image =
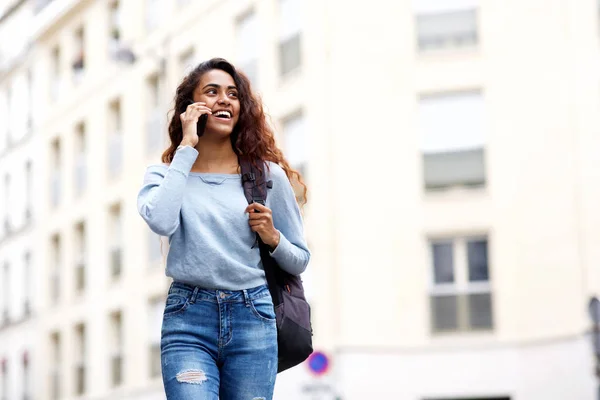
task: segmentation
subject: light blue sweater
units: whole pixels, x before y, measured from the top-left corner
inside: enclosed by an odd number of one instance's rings
[[[239,174],[194,173],[190,171],[198,155],[197,149],[187,146],[177,151],[170,165],[153,165],[148,167],[145,174],[143,186],[139,192],[137,205],[139,213],[155,233],[169,237],[170,249],[167,257],[166,274],[175,280],[208,289],[242,290],[266,284],[258,247],[252,248],[256,237],[250,228],[245,210],[248,204],[244,194]],[[273,181],[273,186],[268,193],[266,206],[272,210],[274,227],[280,232],[280,241],[275,250],[271,253],[282,269],[296,276],[304,271],[310,259],[310,253],[304,238],[302,218],[290,183],[281,167],[274,163],[269,163],[269,179]]]

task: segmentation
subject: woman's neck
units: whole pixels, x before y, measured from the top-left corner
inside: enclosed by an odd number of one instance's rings
[[[215,173],[237,173],[238,169],[238,160],[237,156],[233,150],[229,136],[224,141],[221,137],[217,140],[208,136],[202,136],[195,147],[199,154],[192,168],[192,172]]]

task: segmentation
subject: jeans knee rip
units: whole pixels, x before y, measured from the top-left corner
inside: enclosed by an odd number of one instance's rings
[[[206,374],[202,370],[198,370],[190,369],[191,370],[186,370],[178,373],[176,376],[177,381],[181,383],[197,384],[201,384],[207,380]]]

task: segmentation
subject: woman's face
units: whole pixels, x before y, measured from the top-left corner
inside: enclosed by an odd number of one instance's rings
[[[231,75],[224,71],[217,69],[213,69],[203,74],[193,94],[193,98],[194,102],[204,102],[212,111],[212,115],[209,115],[206,126],[206,130],[220,135],[227,136],[231,134],[239,118],[240,108],[240,104],[238,96],[238,90]]]

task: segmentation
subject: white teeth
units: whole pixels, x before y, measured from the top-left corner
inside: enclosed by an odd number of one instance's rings
[[[223,117],[231,118],[231,116],[230,112],[221,110],[223,111],[218,111],[213,115],[216,117],[225,116]]]

